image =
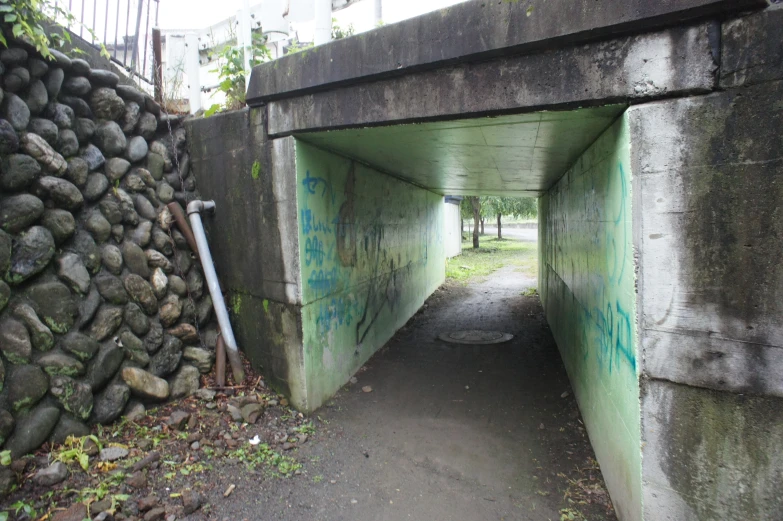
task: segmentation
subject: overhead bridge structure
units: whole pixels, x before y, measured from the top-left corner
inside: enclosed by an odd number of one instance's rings
[[[778,519],[783,508],[783,262],[783,10],[765,0],[475,0],[259,65],[251,76],[246,110],[189,122],[192,164],[203,196],[217,201],[218,213],[207,225],[241,349],[300,410],[314,411],[336,392],[416,311],[445,278],[443,195],[514,195],[539,197],[539,293],[620,521],[709,521]]]

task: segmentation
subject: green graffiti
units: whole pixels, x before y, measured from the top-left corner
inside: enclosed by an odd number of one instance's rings
[[[253,163],[252,167],[251,176],[254,180],[258,180],[260,176],[261,168],[260,162],[257,160]]]

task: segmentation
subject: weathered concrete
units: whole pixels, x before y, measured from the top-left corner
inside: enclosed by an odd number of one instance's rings
[[[623,520],[641,520],[642,475],[635,285],[631,196],[634,184],[630,156],[630,138],[627,117],[622,117],[591,146],[539,202],[539,288],[547,319],[558,345],[619,518]]]
[[[728,88],[776,80],[783,77],[783,6],[779,5],[777,9],[770,9],[727,21],[722,27],[721,43],[722,41],[720,80],[721,87]]]
[[[191,166],[202,193],[216,201],[216,214],[204,219],[223,289],[228,292],[239,344],[255,365],[264,368],[268,379],[297,403],[304,398],[300,307],[301,301],[295,177],[288,174],[295,169],[294,138],[267,142],[264,132],[264,111],[244,110],[207,119],[190,120],[187,126],[191,147]]]
[[[285,225],[296,221],[295,181],[283,171],[293,165],[292,149],[287,155],[281,148],[285,142],[272,144],[267,142],[264,133],[263,110],[244,110],[207,119],[190,120],[187,127],[191,138],[191,164],[199,185],[217,204],[215,215],[207,219],[210,242],[217,251],[229,251],[239,248],[244,254],[236,260],[242,264],[227,265],[229,257],[216,255],[216,268],[227,288],[248,292],[284,303],[295,304],[300,300],[298,293],[299,282],[297,250],[295,227],[289,230]],[[262,240],[247,241],[251,235]]]
[[[766,5],[766,0],[681,0],[662,2],[643,0],[606,1],[573,0],[566,2],[471,1],[462,3],[409,20],[284,57],[271,63],[256,67],[251,77],[247,98],[250,105],[315,90],[326,90],[349,82],[356,83],[438,67],[458,62],[473,62],[503,55],[520,54],[607,39],[621,33],[642,33],[664,25],[681,25],[695,18],[704,18]]]
[[[364,84],[352,84],[339,89],[292,97],[268,103],[269,133],[273,136],[302,131],[395,122],[419,121],[514,111],[530,111],[539,108],[569,108],[709,91],[714,88],[717,53],[715,42],[720,29],[712,22],[688,27],[679,27],[652,33],[622,37],[578,46],[559,48],[529,55],[517,55],[476,63],[467,63]]]
[[[783,396],[783,383],[780,378],[783,362],[783,330],[780,326],[783,304],[778,293],[783,284],[783,267],[776,259],[783,247],[783,220],[779,214],[783,205],[783,156],[779,130],[783,122],[783,82],[778,81],[708,96],[636,106],[630,110],[634,147],[633,170],[641,175],[636,196],[639,203],[634,220],[638,227],[639,279],[645,372],[651,377],[714,389]]]
[[[708,520],[769,518],[783,508],[783,499],[776,491],[783,473],[780,449],[783,433],[778,427],[783,393],[780,376],[783,371],[783,331],[780,326],[783,269],[777,260],[783,247],[783,231],[780,210],[783,206],[783,151],[779,133],[783,120],[783,81],[774,81],[703,97],[683,99],[638,106],[628,111],[632,129],[634,172],[641,172],[634,194],[635,241],[639,252],[638,284],[640,337],[646,379],[642,401],[644,505],[646,519]]]

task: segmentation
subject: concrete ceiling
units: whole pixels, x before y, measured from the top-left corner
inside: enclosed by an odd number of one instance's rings
[[[360,161],[402,179],[444,195],[481,195],[538,196],[554,184],[576,160],[625,109],[624,105],[609,106],[565,111],[551,111],[494,117],[307,133],[295,137],[317,146]]]

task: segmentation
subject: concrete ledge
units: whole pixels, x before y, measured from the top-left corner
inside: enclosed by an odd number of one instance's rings
[[[783,372],[783,348],[778,347],[741,342],[728,338],[715,338],[706,332],[662,331],[647,329],[644,334],[643,347],[645,354],[645,372],[651,378],[657,378],[694,386],[741,393],[775,396],[783,398],[783,381],[780,377]],[[655,349],[659,345],[677,345],[675,350]]]
[[[351,82],[374,80],[457,63],[478,61],[505,55],[526,53],[609,38],[621,34],[638,33],[668,25],[680,25],[696,19],[767,6],[766,0],[675,0],[661,1],[639,0],[563,0],[540,2],[488,0],[478,0],[463,3],[395,24],[294,54],[256,67],[251,76],[247,98],[250,105],[332,87]]]
[[[269,135],[274,136],[305,130],[332,129],[391,122],[399,123],[451,117],[463,118],[505,112],[596,105],[621,102],[637,102],[642,99],[710,91],[716,83],[711,35],[719,30],[714,24],[707,23],[689,27],[683,27],[528,55],[501,58],[481,63],[467,64],[357,85],[268,103]]]

